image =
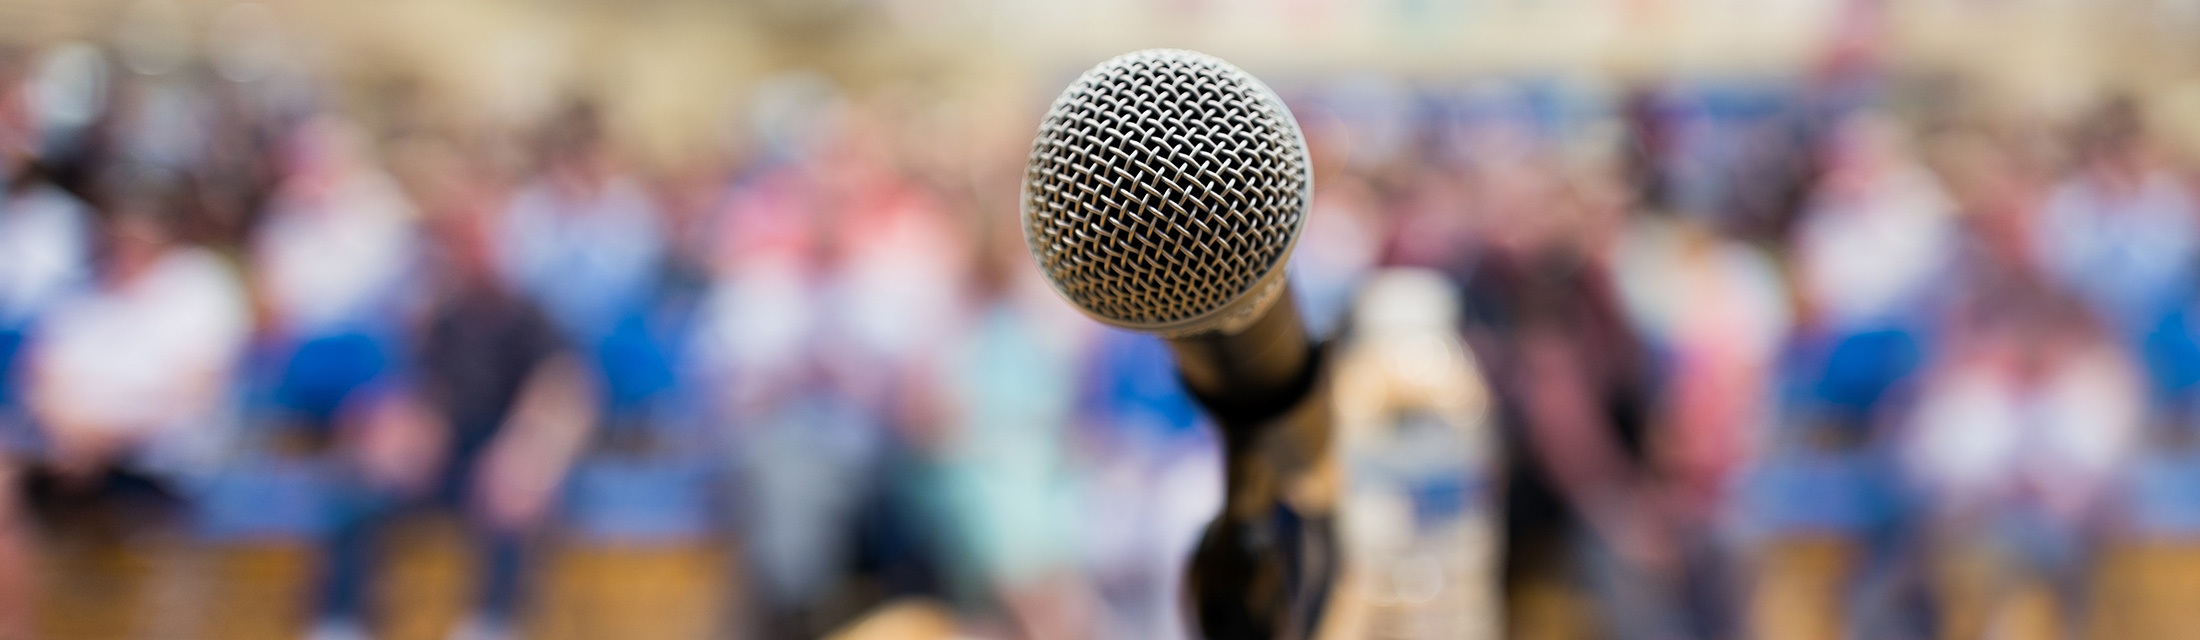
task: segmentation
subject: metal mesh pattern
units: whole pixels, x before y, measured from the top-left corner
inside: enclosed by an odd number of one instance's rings
[[[1274,293],[1274,281],[1252,293],[1288,253],[1303,222],[1311,182],[1303,139],[1289,112],[1275,95],[1250,75],[1214,57],[1190,51],[1148,50],[1119,56],[1088,71],[1058,98],[1042,123],[1030,157],[1023,188],[1023,225],[1032,251],[1053,284],[1070,301],[1101,320],[1132,328],[1164,330],[1200,320],[1249,293],[1263,298]]]

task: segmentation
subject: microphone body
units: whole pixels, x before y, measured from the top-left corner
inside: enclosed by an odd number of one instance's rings
[[[1186,606],[1201,633],[1211,639],[1308,638],[1318,623],[1338,566],[1333,525],[1335,473],[1329,452],[1331,419],[1322,367],[1323,350],[1309,338],[1293,303],[1283,267],[1303,225],[1313,183],[1302,134],[1279,98],[1257,79],[1218,59],[1190,51],[1148,50],[1113,58],[1085,73],[1056,100],[1040,127],[1023,184],[1023,227],[1034,256],[1059,294],[1096,321],[1166,337],[1186,388],[1216,421],[1225,449],[1225,506],[1204,535],[1186,573]]]
[[[1216,519],[1207,527],[1188,568],[1185,582],[1188,605],[1203,638],[1312,638],[1341,565],[1334,525],[1336,478],[1331,455],[1331,413],[1322,346],[1311,344],[1288,295],[1242,332],[1168,340],[1187,388],[1215,420],[1224,446],[1225,502]]]

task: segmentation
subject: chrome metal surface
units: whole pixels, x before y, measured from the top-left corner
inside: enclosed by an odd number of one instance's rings
[[[1283,102],[1259,80],[1219,59],[1192,51],[1157,49],[1131,53],[1106,61],[1083,75],[1056,100],[1041,124],[1023,184],[1023,225],[1031,251],[1058,292],[1090,316],[1113,325],[1175,337],[1234,332],[1250,324],[1283,290],[1282,266],[1302,228],[1312,183],[1303,135]]]

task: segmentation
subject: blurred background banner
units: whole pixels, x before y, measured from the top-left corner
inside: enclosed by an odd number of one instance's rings
[[[1222,500],[1219,442],[1155,338],[1101,328],[1047,289],[1016,221],[1025,162],[1047,102],[1093,63],[1143,47],[1193,48],[1231,61],[1276,89],[1305,129],[1317,186],[1289,275],[1308,328],[1330,342],[1344,568],[1321,638],[2187,638],[2200,628],[2200,167],[2200,0],[0,0],[0,638],[915,638],[1185,638],[1178,588],[1185,557]]]

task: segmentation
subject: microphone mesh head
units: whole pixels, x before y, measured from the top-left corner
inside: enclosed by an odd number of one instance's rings
[[[1057,290],[1089,315],[1113,325],[1175,336],[1237,329],[1257,315],[1282,290],[1281,268],[1303,224],[1312,182],[1303,138],[1293,117],[1275,94],[1252,76],[1217,58],[1191,51],[1147,50],[1116,57],[1085,73],[1056,100],[1042,122],[1023,181],[1022,222],[1031,251]]]

